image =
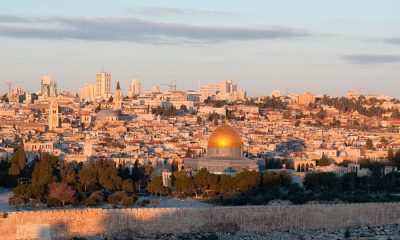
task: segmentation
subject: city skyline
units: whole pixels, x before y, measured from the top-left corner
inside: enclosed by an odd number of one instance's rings
[[[16,86],[35,92],[40,88],[39,81],[43,75],[50,75],[58,84],[58,89],[77,92],[86,83],[95,82],[95,74],[101,70],[104,62],[104,70],[113,74],[112,91],[119,80],[125,94],[132,79],[137,77],[141,80],[143,89],[150,89],[152,85],[168,84],[176,79],[179,90],[197,90],[199,85],[231,79],[252,96],[266,95],[279,88],[283,93],[288,86],[294,94],[309,91],[316,93],[327,93],[334,96],[341,96],[353,88],[366,88],[365,92],[388,95],[399,98],[399,94],[393,86],[399,78],[400,55],[396,54],[398,47],[400,32],[396,24],[400,20],[395,11],[400,3],[388,0],[385,5],[374,1],[353,1],[351,6],[343,1],[328,4],[315,1],[300,3],[257,1],[247,4],[238,1],[231,5],[226,1],[210,4],[172,1],[167,4],[160,1],[117,1],[112,6],[103,1],[95,5],[91,2],[81,3],[78,11],[74,1],[62,2],[41,1],[33,3],[26,2],[26,8],[21,8],[19,3],[2,3],[0,13],[0,42],[5,48],[0,63],[4,68],[1,75],[0,92],[4,93],[7,89],[6,81],[21,81]]]

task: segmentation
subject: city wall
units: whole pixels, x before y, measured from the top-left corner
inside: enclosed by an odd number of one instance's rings
[[[150,234],[193,233],[220,232],[235,232],[240,231],[261,233],[276,230],[305,229],[334,229],[342,227],[371,226],[400,223],[400,203],[369,203],[365,204],[309,205],[287,206],[221,207],[209,208],[155,208],[106,209],[96,208],[90,209],[56,210],[20,212],[14,212],[0,215],[0,239],[28,239],[36,233],[28,233],[33,225],[36,229],[42,227],[52,239],[68,239],[75,236],[92,238],[103,237],[134,236],[146,236]]]

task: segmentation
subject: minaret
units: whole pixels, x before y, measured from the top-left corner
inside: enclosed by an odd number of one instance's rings
[[[49,113],[48,122],[49,120],[49,131],[51,131],[55,130],[55,128],[59,127],[59,117],[58,104],[56,102],[52,101],[50,104]]]
[[[114,109],[117,110],[121,110],[122,108],[122,103],[123,99],[122,92],[121,90],[119,80],[117,83],[116,92],[115,90],[114,105]]]

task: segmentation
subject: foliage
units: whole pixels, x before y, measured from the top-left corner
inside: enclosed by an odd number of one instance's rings
[[[259,185],[259,173],[258,173],[254,171],[244,171],[239,173],[235,176],[235,178],[236,186],[238,191],[243,192],[250,192],[255,191],[258,189]]]
[[[49,155],[47,154],[43,154],[40,159],[36,164],[34,169],[32,173],[32,184],[45,185],[46,185],[56,180],[55,174],[57,161],[57,158]]]
[[[310,173],[305,176],[304,183],[305,187],[310,190],[315,191],[327,191],[335,188],[337,185],[338,180],[336,175],[333,173],[324,172],[322,173]]]
[[[367,139],[366,142],[366,147],[371,150],[374,149],[374,145],[372,140],[371,139]]]
[[[18,150],[17,150],[11,159],[11,165],[8,171],[9,177],[10,175],[9,181],[9,185],[12,186],[12,187],[17,185],[18,183],[18,178],[22,176],[24,168],[25,168],[26,162],[25,152],[22,145]]]
[[[133,181],[131,179],[127,179],[123,181],[122,186],[122,191],[124,191],[130,193],[135,192],[135,187]]]
[[[163,185],[162,177],[160,176],[154,176],[147,186],[147,191],[152,194],[158,194],[160,195],[168,193],[168,189]]]
[[[77,172],[75,168],[72,163],[65,162],[61,162],[60,167],[60,175],[61,181],[67,184],[72,184],[76,182],[77,178]]]
[[[321,158],[321,160],[320,158],[317,162],[319,167],[320,166],[328,166],[330,165],[330,161],[326,156],[324,153]]]
[[[188,176],[186,173],[180,172],[175,172],[174,175],[174,183],[175,191],[177,192],[181,195],[188,196],[192,195],[195,191],[195,184],[193,178]]]
[[[62,202],[62,205],[65,206],[65,203],[74,203],[75,201],[75,192],[71,187],[64,183],[52,183],[48,185],[48,197],[54,199],[56,199]]]

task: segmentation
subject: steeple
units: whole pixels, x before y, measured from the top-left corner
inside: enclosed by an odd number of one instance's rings
[[[121,90],[119,81],[118,80],[116,90]]]

